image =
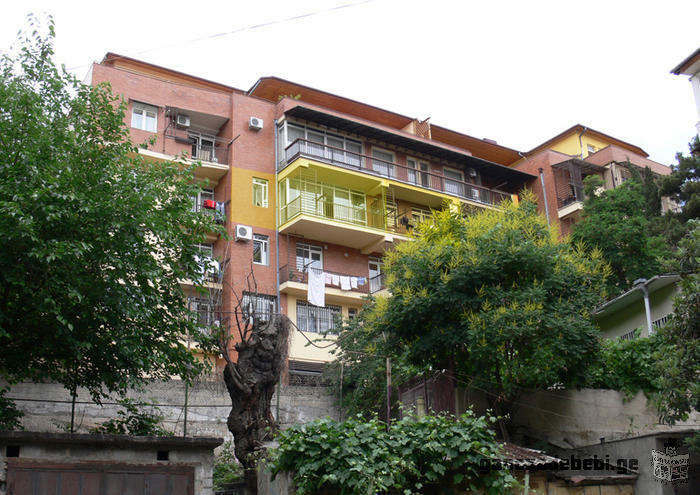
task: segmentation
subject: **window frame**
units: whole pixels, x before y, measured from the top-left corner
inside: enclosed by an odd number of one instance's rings
[[[256,177],[252,177],[253,191],[253,205],[257,207],[267,208],[269,205],[269,180]],[[256,204],[256,186],[261,188],[261,204]]]
[[[322,270],[323,270],[323,252],[324,250],[322,246],[301,242],[297,242],[295,248],[295,267],[297,271],[304,273],[307,269],[316,260],[312,260],[311,255],[312,252],[318,252],[320,256],[319,263],[320,266],[313,266]],[[299,262],[300,258],[298,254],[299,249],[308,251],[308,257],[301,255],[302,260],[301,267]]]
[[[337,322],[342,320],[342,306],[326,305],[322,307],[318,307],[311,304],[307,301],[296,299],[296,325],[299,330],[310,333],[325,333],[333,335],[339,335],[341,326],[336,327],[332,326]],[[329,312],[331,317],[331,326],[327,329],[322,329],[321,313],[324,310]],[[299,316],[305,311],[304,319],[306,328],[302,328]],[[312,329],[309,324],[310,320],[314,322],[314,328]],[[336,320],[335,316],[340,317]]]
[[[269,266],[269,236],[261,234],[254,234],[252,243],[253,249],[253,256],[252,260],[253,264],[264,266]],[[261,254],[260,259],[262,261],[255,261],[255,248],[258,243],[261,246],[260,251]]]
[[[132,102],[131,123],[130,128],[138,129],[147,132],[154,133],[158,133],[158,118],[159,108],[158,106],[136,101]],[[154,115],[153,120],[153,130],[149,129],[147,123],[147,112],[151,111]],[[140,119],[141,119],[141,126],[135,125],[135,121],[134,121],[137,109],[142,112]]]

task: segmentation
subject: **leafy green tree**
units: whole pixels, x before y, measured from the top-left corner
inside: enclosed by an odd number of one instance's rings
[[[405,354],[409,363],[422,367],[445,368],[466,379],[470,377],[487,384],[486,390],[497,413],[507,400],[517,397],[523,389],[575,383],[598,350],[598,331],[589,318],[590,309],[597,305],[604,293],[605,264],[597,250],[589,255],[566,243],[559,242],[555,233],[547,227],[545,219],[537,214],[534,201],[530,194],[519,206],[503,204],[503,210],[487,210],[465,217],[451,211],[435,212],[434,220],[421,225],[416,240],[398,245],[386,258],[387,285],[392,294],[385,305],[376,305],[372,331],[377,335],[386,335],[396,354]]]
[[[0,66],[0,206],[0,378],[12,382],[24,380],[60,382],[75,394],[77,387],[86,387],[96,400],[110,392],[123,392],[147,379],[190,377],[201,368],[184,343],[188,335],[195,337],[199,331],[184,303],[180,279],[197,279],[198,268],[196,243],[203,241],[208,230],[223,232],[210,217],[192,211],[191,200],[201,186],[194,180],[193,167],[175,163],[150,164],[140,158],[124,123],[126,103],[112,94],[108,85],[93,87],[82,84],[53,63],[54,27],[50,21],[48,36],[42,36],[35,20],[29,19],[34,34],[23,37],[17,54],[2,56]]]
[[[386,359],[390,358],[393,389],[391,393],[392,401],[392,417],[398,414],[398,391],[397,386],[408,379],[428,370],[414,366],[406,362],[406,355],[394,355],[395,349],[388,346],[387,336],[375,333],[374,325],[377,315],[382,313],[382,309],[375,309],[374,306],[382,307],[386,305],[387,299],[379,296],[372,302],[369,310],[361,310],[356,317],[345,324],[336,341],[337,346],[333,351],[336,359],[328,365],[324,374],[336,391],[342,386],[342,408],[349,416],[362,415],[368,419],[377,414],[382,419],[386,420],[386,374],[387,366]]]
[[[650,235],[650,222],[646,215],[652,216],[652,210],[645,196],[643,185],[637,176],[614,189],[605,190],[596,194],[596,190],[600,184],[600,179],[594,176],[587,178],[585,184],[587,197],[585,201],[581,220],[575,224],[571,237],[573,242],[600,249],[604,258],[610,265],[612,273],[607,282],[607,291],[609,295],[614,296],[630,288],[634,280],[654,276],[662,271],[662,259],[671,256],[670,248],[662,237]]]
[[[118,401],[121,407],[118,413],[118,417],[110,419],[92,429],[94,433],[127,435],[142,436],[172,436],[173,432],[165,429],[162,425],[163,417],[159,408],[145,404],[140,404],[131,399],[123,398]]]
[[[681,241],[677,259],[676,269],[681,274],[680,291],[674,302],[674,311],[671,320],[659,333],[668,344],[656,355],[658,363],[658,372],[660,376],[660,391],[656,398],[658,407],[662,411],[664,419],[670,422],[686,419],[692,410],[700,410],[700,344],[700,220],[691,220],[688,225],[691,229],[687,236]]]

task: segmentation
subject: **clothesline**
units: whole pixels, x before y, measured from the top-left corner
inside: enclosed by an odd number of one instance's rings
[[[314,267],[308,267],[308,290],[307,299],[310,304],[321,307],[325,306],[325,285],[335,286],[339,286],[341,290],[349,291],[367,283],[367,278],[335,274],[331,272],[324,272],[322,269]]]

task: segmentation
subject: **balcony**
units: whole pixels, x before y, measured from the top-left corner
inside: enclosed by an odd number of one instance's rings
[[[166,149],[174,155],[185,155],[188,162],[201,162],[201,167],[197,170],[196,175],[218,181],[223,177],[229,169],[228,145],[229,141],[216,136],[208,135],[189,129],[178,127],[172,123],[165,129],[165,137],[175,142],[167,145]]]
[[[556,195],[558,211],[558,217],[561,219],[574,216],[578,212],[583,209],[583,202],[586,198],[584,192],[583,180],[589,175],[600,174],[604,172],[604,167],[594,165],[579,159],[572,159],[552,166],[554,177]]]
[[[280,292],[292,295],[301,299],[306,299],[308,292],[308,270],[322,270],[326,277],[325,302],[332,304],[361,304],[371,294],[385,288],[384,281],[382,274],[372,278],[360,275],[335,272],[312,267],[308,267],[304,270],[299,270],[295,265],[285,265],[280,268]],[[346,279],[344,283],[348,284],[346,289],[342,289],[343,279]],[[356,283],[352,284],[354,278]]]
[[[382,160],[350,151],[298,138],[285,149],[285,161],[280,164],[278,171],[282,171],[298,159],[303,158],[311,159],[327,164],[389,180],[399,185],[409,186],[412,190],[425,190],[456,198],[467,202],[494,207],[504,200],[510,199],[510,194],[505,192],[454,179],[447,178],[432,172],[418,170],[399,164]]]

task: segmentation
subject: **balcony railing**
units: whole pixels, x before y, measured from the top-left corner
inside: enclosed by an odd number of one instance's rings
[[[381,290],[386,288],[386,273],[381,273],[374,276],[369,279],[369,288],[371,295]]]
[[[186,153],[188,158],[195,160],[199,160],[203,162],[216,163],[224,165],[228,165],[228,141],[215,137],[211,137],[203,138],[190,134],[188,130],[173,126],[169,126],[165,132],[165,137],[172,139],[183,145],[181,152]],[[202,143],[202,141],[214,142],[212,144]]]
[[[451,195],[471,201],[492,205],[498,205],[501,201],[511,198],[509,193],[450,178],[430,172],[418,170],[399,164],[382,160],[342,149],[298,138],[285,149],[285,162],[280,164],[279,170],[283,169],[297,158],[303,156],[319,160],[330,164],[364,173],[380,176],[408,184]]]
[[[326,287],[342,289],[346,282],[349,291],[358,293],[369,294],[373,285],[372,279],[365,276],[361,276],[325,270],[313,267],[307,267],[303,270],[299,270],[295,265],[286,265],[280,268],[280,283],[291,282],[308,283],[308,272],[312,270],[323,271],[326,278],[325,285]]]
[[[204,204],[195,202],[192,206],[192,211],[197,212],[201,212],[207,215],[211,215],[215,219],[216,223],[225,224],[226,220],[225,214],[219,211],[204,206]]]
[[[384,213],[380,208],[368,208],[357,206],[352,206],[339,204],[321,197],[306,197],[302,195],[292,200],[286,204],[280,207],[280,220],[282,225],[302,214],[306,214],[325,219],[338,221],[344,223],[386,230],[386,221]]]

